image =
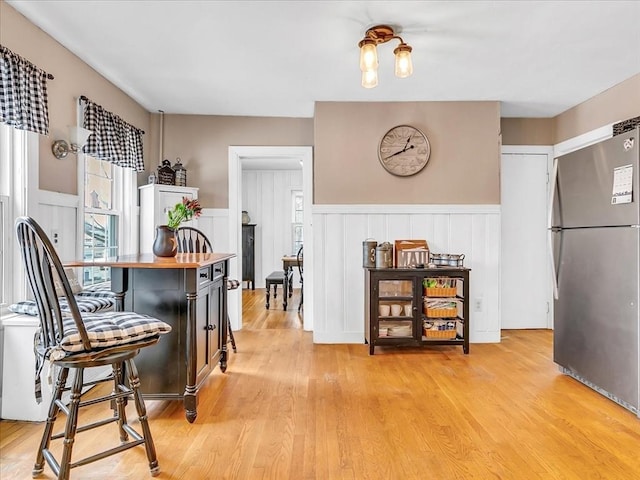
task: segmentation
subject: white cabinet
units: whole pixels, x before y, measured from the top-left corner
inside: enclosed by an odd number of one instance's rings
[[[139,234],[140,242],[140,253],[151,253],[155,235],[155,230],[158,225],[166,225],[168,221],[167,213],[176,203],[180,203],[184,197],[191,199],[198,199],[198,188],[178,186],[154,184],[149,184],[139,187],[140,197],[140,230]],[[181,224],[197,227],[197,220],[192,220]]]

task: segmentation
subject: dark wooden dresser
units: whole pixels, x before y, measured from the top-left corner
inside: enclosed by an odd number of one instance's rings
[[[242,282],[247,281],[247,288],[251,287],[251,289],[255,291],[255,224],[242,224]]]

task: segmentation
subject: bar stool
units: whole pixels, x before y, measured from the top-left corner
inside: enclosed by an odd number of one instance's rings
[[[68,480],[72,468],[85,465],[140,445],[144,445],[151,475],[158,476],[159,468],[156,453],[148,422],[145,405],[139,387],[140,383],[134,359],[141,349],[156,344],[161,335],[171,332],[171,326],[153,317],[130,312],[80,313],[71,287],[55,249],[41,227],[30,217],[19,217],[16,221],[16,234],[28,281],[38,308],[40,328],[35,339],[36,367],[35,393],[38,403],[42,401],[40,377],[45,360],[59,370],[43,434],[32,473],[35,478],[43,472],[45,460],[59,479]],[[82,459],[71,462],[76,433],[104,426],[116,422],[121,444]],[[78,427],[80,409],[107,401],[113,410],[108,418]],[[81,401],[83,388],[105,382],[113,382],[113,392],[91,400]],[[112,372],[106,379],[85,383],[83,374],[86,367],[112,366]],[[133,397],[142,433],[138,433],[127,421],[125,409],[129,397]],[[57,415],[61,412],[67,416],[64,432],[54,434],[53,430]],[[52,441],[61,439],[63,444],[61,457],[57,460],[50,448]],[[68,312],[61,310],[60,299],[66,300]],[[63,393],[71,391],[68,405],[62,398]],[[62,286],[62,294],[59,298],[55,286],[56,282]],[[71,387],[66,386],[69,372],[73,372]],[[125,370],[129,383],[124,382]]]

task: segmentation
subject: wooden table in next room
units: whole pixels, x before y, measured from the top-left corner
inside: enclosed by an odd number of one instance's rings
[[[286,311],[288,303],[288,299],[292,296],[293,290],[293,271],[294,267],[297,268],[298,262],[296,255],[286,255],[282,257],[284,274],[283,291],[283,306]],[[301,258],[301,267],[303,262]]]

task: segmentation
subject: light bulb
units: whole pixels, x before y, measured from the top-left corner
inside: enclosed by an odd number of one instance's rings
[[[360,68],[362,72],[373,70],[377,68],[378,66],[377,50],[376,45],[373,40],[365,39],[360,42]]]
[[[378,84],[377,70],[366,70],[368,71],[363,71],[362,76],[362,86],[365,88],[375,88]]]
[[[394,50],[395,58],[395,75],[400,78],[405,78],[409,76],[413,73],[411,54],[412,48],[406,44],[402,43]]]

